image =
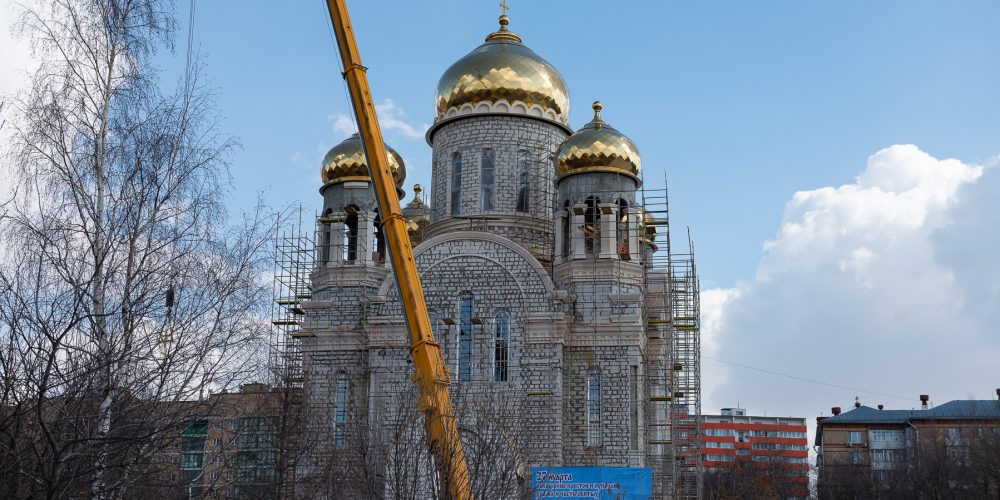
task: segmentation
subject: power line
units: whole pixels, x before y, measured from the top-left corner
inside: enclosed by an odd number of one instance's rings
[[[711,360],[747,369],[761,372],[806,382],[838,388],[856,391],[863,393],[877,395],[904,400],[911,400],[911,398],[858,388],[830,383],[816,380],[782,373],[734,362],[719,359],[708,356],[702,355],[702,358]]]
[[[186,61],[185,68],[184,89],[185,103],[190,89],[190,78],[192,67],[192,60],[194,33],[194,29],[196,6],[196,0],[190,0],[189,7],[189,19],[187,40]]]

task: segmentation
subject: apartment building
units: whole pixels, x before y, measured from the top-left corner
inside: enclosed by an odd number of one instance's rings
[[[921,395],[921,408],[910,410],[886,410],[882,404],[873,409],[858,402],[852,410],[843,413],[839,407],[832,408],[833,417],[818,417],[815,445],[817,450],[818,490],[823,499],[881,491],[880,495],[897,494],[902,498],[918,490],[939,489],[945,497],[956,495],[990,495],[993,499],[1000,491],[1000,409],[1000,400],[954,400],[935,407],[931,405],[927,395]]]
[[[770,491],[773,495],[785,498],[805,498],[809,497],[808,478],[808,442],[805,418],[755,416],[747,415],[744,408],[723,408],[719,415],[701,415],[702,462],[705,469],[705,492],[707,497],[722,496],[721,492],[744,488],[749,488],[755,491]],[[717,490],[721,495],[713,495]]]
[[[293,468],[296,454],[301,450],[297,441],[298,393],[275,389],[263,384],[245,384],[236,392],[225,392],[212,395],[203,401],[194,403],[173,403],[188,406],[185,410],[190,416],[179,431],[180,435],[158,458],[160,465],[155,478],[147,478],[149,492],[159,498],[230,498],[251,499],[280,497],[283,483],[294,480]]]

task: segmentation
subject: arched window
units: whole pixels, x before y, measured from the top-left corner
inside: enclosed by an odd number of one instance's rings
[[[567,257],[570,255],[571,243],[571,221],[572,215],[570,207],[570,202],[568,199],[564,204],[565,215],[563,219],[563,224],[561,229],[563,234],[562,239],[562,244],[563,246],[561,250],[563,257]]]
[[[347,429],[349,380],[347,372],[341,371],[337,373],[334,403],[335,446],[343,449],[346,445]]]
[[[346,260],[352,262],[356,261],[358,256],[359,242],[359,228],[358,207],[352,205],[344,208],[348,215],[345,220],[344,245],[343,246],[347,252]]]
[[[482,210],[493,210],[494,206],[494,200],[495,162],[495,151],[490,148],[482,150],[481,161],[481,176]]]
[[[629,205],[627,201],[623,199],[618,199],[618,220],[617,231],[618,237],[617,248],[617,252],[622,260],[630,260],[629,243],[630,228],[629,225]]]
[[[469,292],[463,292],[460,297],[460,311],[458,347],[458,369],[459,381],[471,381],[473,341],[473,326],[472,322],[473,312],[473,295]]]
[[[602,442],[601,423],[601,374],[600,370],[596,368],[592,368],[588,373],[587,402],[587,440],[588,446],[595,447],[601,446]]]
[[[451,215],[456,216],[461,215],[461,199],[462,177],[462,160],[461,153],[456,152],[452,154],[451,165]]]
[[[530,195],[529,184],[529,180],[530,152],[526,150],[519,150],[517,158],[517,198],[516,211],[521,212],[530,212],[530,204],[529,199]]]
[[[600,199],[593,197],[586,198],[585,223],[583,228],[585,241],[585,246],[587,254],[597,254],[600,250],[600,213],[599,209]]]
[[[497,313],[495,317],[494,368],[494,381],[499,382],[504,382],[508,380],[508,358],[510,326],[510,316],[505,310]]]

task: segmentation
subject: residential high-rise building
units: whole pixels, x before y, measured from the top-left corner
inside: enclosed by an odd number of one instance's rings
[[[809,498],[807,426],[804,418],[755,416],[747,415],[744,408],[723,408],[719,415],[701,415],[701,449],[705,483],[707,492],[735,490],[755,491],[764,496],[787,498]]]

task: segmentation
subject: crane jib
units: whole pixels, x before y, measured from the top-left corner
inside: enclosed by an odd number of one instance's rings
[[[435,341],[412,249],[389,168],[388,159],[366,75],[349,18],[345,0],[326,0],[344,69],[342,75],[347,83],[380,212],[394,274],[396,278],[407,328],[411,337],[411,352],[416,372],[416,380],[419,390],[418,408],[424,413],[426,437],[443,485],[452,500],[472,500],[470,477],[449,392],[450,379],[439,345]]]

